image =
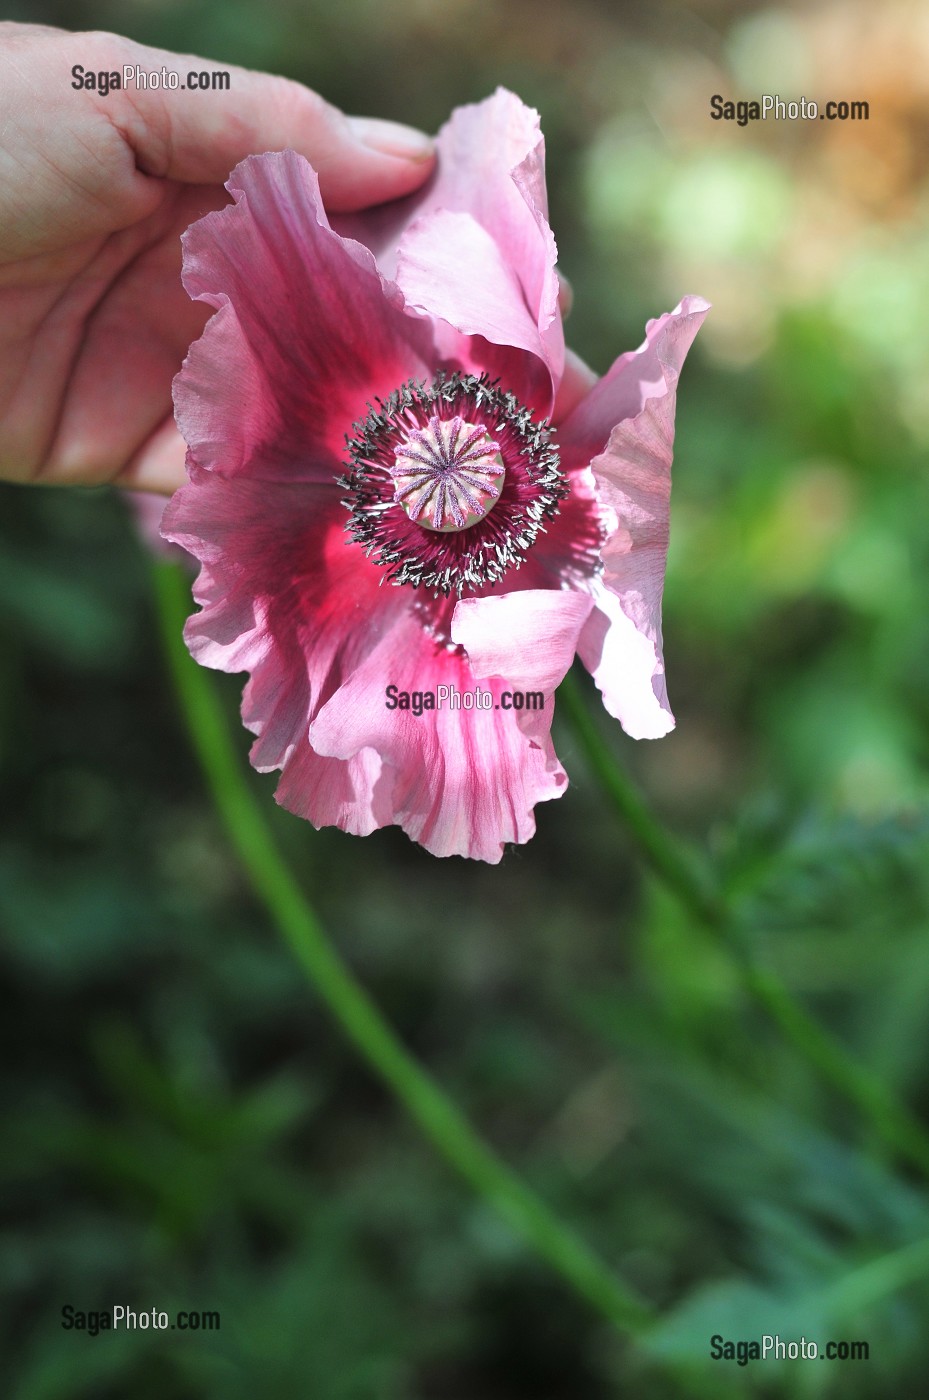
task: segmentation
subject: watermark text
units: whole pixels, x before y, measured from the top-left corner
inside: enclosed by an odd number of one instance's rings
[[[61,1328],[67,1331],[80,1331],[93,1338],[106,1331],[147,1331],[151,1330],[210,1331],[220,1330],[221,1323],[219,1310],[181,1310],[173,1313],[153,1307],[149,1309],[135,1309],[122,1305],[114,1305],[111,1309],[81,1310],[68,1303],[61,1308]]]
[[[863,100],[830,99],[822,105],[803,96],[797,99],[784,99],[777,95],[763,95],[759,100],[726,100],[721,94],[714,94],[710,99],[710,118],[715,121],[735,121],[741,128],[754,121],[787,120],[869,121],[870,115],[870,103]]]
[[[433,690],[419,690],[407,691],[391,683],[385,689],[385,708],[390,711],[397,710],[409,712],[418,718],[427,712],[446,708],[453,711],[492,710],[537,711],[545,708],[545,697],[542,691],[501,691],[499,700],[495,700],[493,692],[489,689],[459,690],[453,685],[440,685]]]
[[[716,1333],[710,1340],[710,1358],[714,1360],[732,1361],[743,1367],[754,1361],[777,1360],[793,1360],[868,1361],[870,1357],[869,1343],[865,1341],[830,1340],[821,1345],[804,1337],[799,1340],[785,1340],[777,1335],[766,1334],[760,1338],[733,1340]]]
[[[142,91],[155,90],[226,91],[230,89],[231,75],[227,70],[203,70],[180,73],[166,68],[147,70],[137,65],[124,65],[121,70],[90,70],[78,63],[71,68],[71,87],[77,90],[92,91],[106,98],[110,92],[131,88]]]

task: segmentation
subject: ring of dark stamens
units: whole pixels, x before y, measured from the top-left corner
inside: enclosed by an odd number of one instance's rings
[[[383,401],[378,399],[347,437],[348,472],[337,481],[348,493],[342,502],[351,514],[346,530],[376,564],[385,569],[385,581],[433,590],[437,594],[466,593],[497,583],[509,570],[519,568],[531,546],[568,493],[551,430],[534,419],[530,411],[489,377],[452,373],[439,375],[430,386],[410,380]],[[395,500],[395,484],[390,474],[396,449],[437,410],[443,418],[458,415],[470,423],[482,424],[499,445],[506,473],[499,499],[483,519],[464,530],[439,534],[413,522]]]

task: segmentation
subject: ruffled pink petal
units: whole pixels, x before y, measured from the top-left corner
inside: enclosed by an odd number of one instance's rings
[[[246,470],[267,480],[332,480],[344,457],[344,434],[375,396],[385,396],[407,379],[428,377],[436,359],[429,325],[404,311],[397,287],[385,286],[369,251],[332,233],[320,201],[316,176],[309,164],[292,150],[245,159],[227,182],[236,203],[202,218],[184,234],[184,284],[191,296],[218,308],[200,339],[193,345],[174,386],[178,424],[197,465],[229,475]]]
[[[335,824],[356,834],[367,834],[392,820],[391,781],[376,753],[359,753],[347,762],[318,756],[310,748],[306,732],[317,711],[378,642],[394,614],[408,604],[401,591],[380,588],[382,573],[344,539],[344,514],[335,489],[305,482],[268,484],[248,477],[223,478],[193,465],[191,484],[177,493],[167,509],[162,532],[200,559],[203,565],[193,591],[203,610],[188,621],[185,636],[191,652],[201,664],[227,671],[250,671],[242,709],[244,724],[257,735],[250,759],[259,772],[282,768],[277,800],[319,826]]]
[[[512,689],[541,690],[548,696],[554,693],[572,663],[582,628],[593,605],[592,597],[584,593],[561,590],[528,590],[495,596],[462,598],[456,605],[451,624],[452,640],[466,649],[474,677],[481,679],[496,677],[504,680]],[[551,715],[549,710],[545,730],[550,729]],[[543,711],[527,712],[540,716]]]
[[[529,311],[518,275],[490,234],[468,213],[439,210],[420,219],[405,233],[398,257],[397,280],[409,307],[449,325],[468,340],[463,343],[457,338],[438,338],[444,353],[468,370],[487,370],[495,377],[508,372],[507,383],[528,404],[547,415],[551,411],[554,372],[537,325]],[[491,346],[526,352],[527,362],[517,370],[518,384],[512,384],[513,365],[506,366]],[[471,337],[480,337],[491,345],[477,343]]]
[[[662,653],[661,606],[669,531],[669,511],[677,381],[682,363],[709,307],[701,297],[686,297],[674,311],[648,323],[644,345],[621,357],[563,424],[558,435],[567,464],[590,461],[606,534],[602,548],[603,576],[595,592],[597,607],[582,632],[580,653],[603,695],[605,707],[634,738],[660,737],[674,726],[666,691]]]
[[[400,692],[437,692],[440,685],[474,693],[477,682],[467,656],[431,640],[414,612],[398,618],[383,640],[321,710],[310,728],[310,740],[316,752],[343,760],[374,749],[392,775],[393,821],[436,856],[461,855],[497,864],[507,843],[524,843],[535,833],[534,804],[559,796],[568,782],[550,743],[551,699],[547,686],[569,666],[585,600],[533,612],[557,624],[555,639],[538,651],[523,647],[518,681],[492,675],[480,687],[492,695],[493,709],[427,709],[418,718],[411,710],[387,709],[386,685],[394,684]],[[524,676],[545,678],[546,704],[543,713],[502,708],[503,691],[521,689]],[[479,602],[503,603],[503,599],[469,600],[460,623],[481,656],[495,666],[502,663],[491,637],[481,653],[482,616],[471,609]],[[519,608],[501,613],[500,621],[512,636]]]
[[[490,233],[518,271],[531,311],[544,319],[543,331],[557,320],[558,287],[554,269],[556,246],[548,222],[544,143],[538,114],[512,93],[500,87],[490,98],[476,104],[459,107],[438,135],[438,170],[428,198],[432,207],[469,211]]]
[[[660,639],[656,642],[637,627],[623,609],[621,599],[599,579],[590,584],[593,610],[581,634],[578,649],[582,662],[593,676],[603,696],[604,706],[630,736],[637,739],[662,737],[673,729],[675,721],[668,706]]]
[[[277,802],[289,811],[310,821],[316,829],[334,826],[350,834],[365,836],[394,822],[393,775],[384,765],[380,755],[372,749],[363,749],[346,761],[318,756],[304,737],[286,765],[275,793]]]
[[[502,87],[484,102],[458,108],[437,137],[438,161],[434,178],[417,194],[382,209],[332,220],[339,232],[360,240],[373,250],[385,275],[394,277],[398,251],[413,223],[441,210],[468,214],[492,237],[504,261],[517,278],[531,318],[543,343],[545,356],[556,386],[563,370],[564,345],[555,268],[557,250],[548,219],[543,139],[538,114]]]

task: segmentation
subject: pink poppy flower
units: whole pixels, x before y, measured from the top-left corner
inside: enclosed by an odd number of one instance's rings
[[[277,801],[310,821],[362,835],[395,823],[432,853],[499,861],[506,845],[532,837],[535,803],[559,796],[568,782],[550,740],[554,692],[579,652],[612,715],[635,737],[659,737],[674,726],[665,690],[660,613],[666,552],[676,384],[681,365],[708,305],[694,296],[649,324],[644,344],[621,358],[561,419],[564,347],[538,115],[500,89],[490,100],[457,110],[438,138],[438,170],[423,192],[365,213],[327,219],[312,167],[292,150],[248,158],[229,177],[235,203],[196,222],[184,237],[186,288],[217,309],[174,384],[177,419],[188,446],[189,484],[176,494],[165,515],[164,533],[202,561],[186,641],[199,663],[249,674],[241,714],[256,738],[250,760],[259,771],[281,770]]]

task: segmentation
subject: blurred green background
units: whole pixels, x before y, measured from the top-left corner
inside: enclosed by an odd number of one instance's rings
[[[720,949],[644,871],[560,720],[555,740],[572,788],[539,811],[539,835],[496,868],[430,858],[393,829],[362,840],[312,829],[273,808],[271,778],[252,779],[282,847],[339,945],[395,1026],[505,1157],[662,1311],[663,1321],[648,1346],[633,1346],[576,1300],[439,1161],[332,1026],[247,888],[206,796],[160,655],[146,556],[115,493],[8,489],[0,491],[0,905],[3,1044],[2,1390],[18,1400],[181,1400],[201,1396],[328,1400],[585,1400],[677,1396],[687,1375],[720,1396],[878,1396],[922,1390],[929,1354],[929,1205],[925,1180],[889,1156],[752,1007]],[[744,906],[755,950],[831,1030],[920,1113],[929,1106],[929,826],[926,809],[929,705],[929,335],[929,15],[920,3],[761,6],[399,0],[344,5],[271,0],[20,2],[3,17],[118,31],[154,45],[291,74],[345,108],[437,128],[452,107],[507,84],[543,114],[554,232],[576,296],[568,337],[598,371],[642,339],[644,321],[695,291],[715,305],[681,380],[665,631],[675,734],[636,746],[605,720],[601,729],[669,826],[705,844]],[[220,1333],[85,1335],[59,1327],[65,1305],[220,1309]],[[708,1360],[710,1336],[755,1337],[867,1339],[869,1363],[729,1365]],[[709,120],[709,96],[869,100],[870,122],[734,124]],[[242,678],[215,680],[234,717]]]

